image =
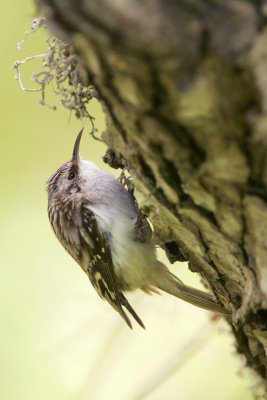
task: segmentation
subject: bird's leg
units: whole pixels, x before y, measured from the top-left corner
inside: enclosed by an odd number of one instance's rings
[[[126,177],[125,170],[126,172],[126,167],[124,167],[121,172],[120,177],[119,175],[118,180],[122,185],[122,186],[127,188],[128,192],[134,197],[134,185],[132,181],[130,176],[128,177]]]
[[[124,187],[126,186],[129,193],[134,197],[135,203],[137,210],[137,216],[135,225],[139,228],[141,228],[143,225],[143,220],[145,217],[145,216],[139,207],[138,203],[135,198],[133,192],[134,194],[134,187],[132,181],[130,177],[126,177],[125,172],[126,168],[124,167],[122,170],[120,175],[118,179],[119,181],[122,185]]]
[[[120,176],[118,178],[119,181],[122,185],[124,188],[127,184],[127,179],[125,173],[126,168],[124,167],[121,172]]]
[[[138,227],[142,227],[143,223],[143,220],[145,216],[144,215],[142,211],[139,207],[137,202],[136,200],[137,213],[137,217],[135,225]]]

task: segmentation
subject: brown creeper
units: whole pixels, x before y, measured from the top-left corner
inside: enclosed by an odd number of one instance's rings
[[[91,162],[83,160],[79,157],[79,147],[82,134],[82,129],[76,140],[72,158],[61,166],[51,177],[47,183],[48,199],[48,214],[53,229],[60,242],[86,273],[99,296],[108,301],[111,306],[118,312],[130,327],[132,326],[125,309],[131,314],[140,325],[144,327],[143,323],[128,302],[124,295],[124,291],[131,291],[139,288],[146,292],[155,292],[160,289],[199,307],[228,315],[229,313],[224,307],[216,303],[211,295],[185,285],[168,270],[166,266],[156,259],[155,248],[151,240],[151,229],[145,217],[139,211],[134,198],[111,174],[101,170]]]

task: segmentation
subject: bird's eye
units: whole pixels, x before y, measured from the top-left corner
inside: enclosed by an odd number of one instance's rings
[[[74,179],[75,175],[75,173],[71,172],[68,176],[68,180],[70,180]]]

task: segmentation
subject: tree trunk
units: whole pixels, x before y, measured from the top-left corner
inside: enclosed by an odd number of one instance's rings
[[[81,60],[89,82],[96,88],[106,114],[108,126],[103,138],[110,148],[105,160],[115,167],[125,165],[130,172],[136,186],[144,196],[142,207],[153,224],[156,242],[165,248],[170,260],[189,260],[189,269],[200,273],[205,284],[225,307],[232,310],[231,326],[236,337],[238,351],[246,356],[248,364],[265,379],[267,375],[266,352],[267,348],[267,169],[267,51],[266,6],[263,1],[229,0],[156,0],[152,1],[132,0],[39,0],[38,4],[57,35],[70,41]]]

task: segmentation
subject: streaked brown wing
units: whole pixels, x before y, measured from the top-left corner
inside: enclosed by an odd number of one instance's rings
[[[83,204],[81,210],[83,233],[80,237],[82,252],[87,252],[89,256],[90,260],[88,267],[88,276],[93,286],[99,295],[99,296],[108,301],[111,306],[121,315],[130,328],[132,328],[131,322],[122,307],[123,306],[127,309],[139,324],[144,328],[143,323],[131,307],[127,300],[117,286],[111,254],[107,239],[105,235],[101,230],[94,214],[88,207],[88,204]]]

